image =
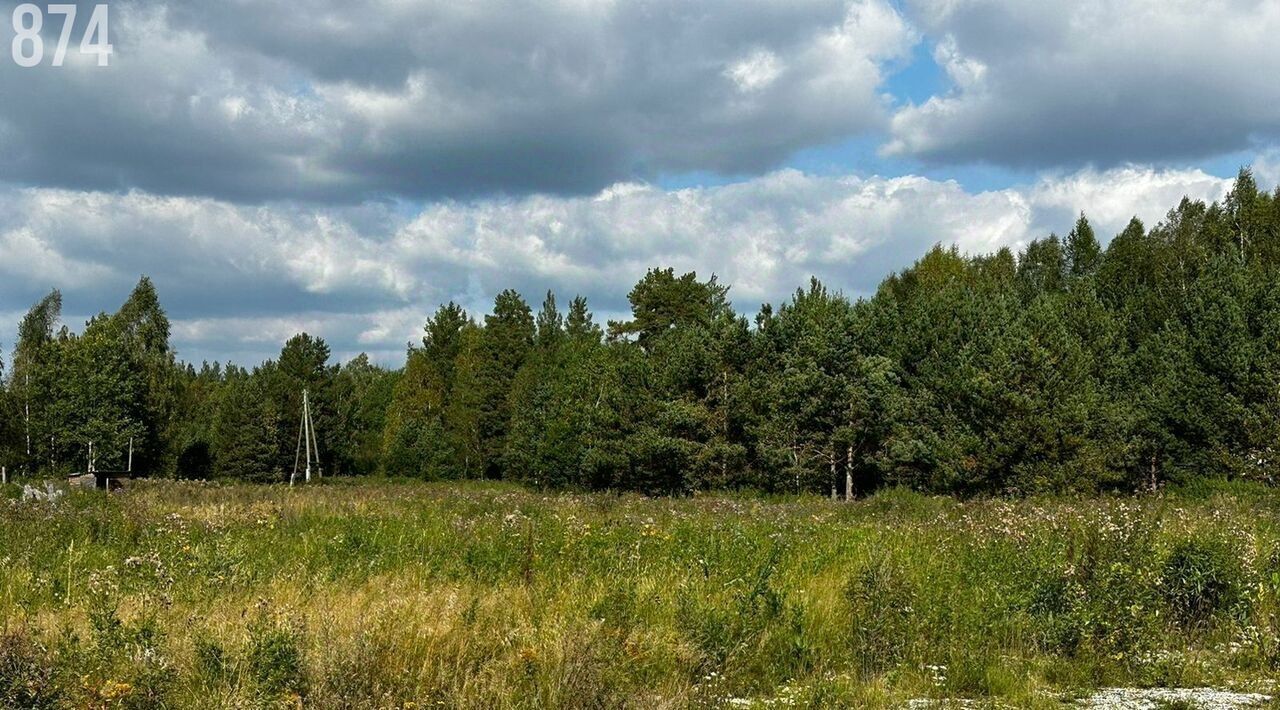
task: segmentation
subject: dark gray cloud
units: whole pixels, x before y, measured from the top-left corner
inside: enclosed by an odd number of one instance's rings
[[[616,181],[675,171],[755,172],[773,167],[797,149],[884,127],[888,112],[879,91],[882,63],[909,50],[914,38],[905,21],[882,0],[808,0],[798,3],[728,0],[695,4],[674,0],[654,2],[400,2],[389,0],[237,3],[175,0],[112,2],[113,66],[102,69],[71,57],[66,67],[25,69],[0,61],[0,181],[81,189],[143,189],[156,194],[204,195],[239,201],[294,199],[351,203],[379,196],[423,197],[590,192]]]

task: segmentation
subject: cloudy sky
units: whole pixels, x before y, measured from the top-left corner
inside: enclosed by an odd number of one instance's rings
[[[1066,229],[1082,209],[1108,237],[1135,214],[1154,224],[1182,195],[1219,200],[1239,167],[1249,164],[1268,188],[1280,180],[1280,5],[1273,0],[701,0],[109,0],[110,67],[76,51],[94,2],[82,2],[64,66],[25,68],[0,55],[0,347],[9,354],[20,313],[52,287],[64,291],[66,320],[76,329],[91,312],[115,309],[141,274],[152,276],[172,319],[180,357],[257,363],[300,329],[324,336],[343,359],[361,350],[395,365],[436,304],[453,299],[482,314],[498,289],[511,286],[537,302],[546,290],[586,295],[601,316],[625,308],[625,291],[652,265],[719,274],[742,312],[785,297],[812,273],[852,295],[866,294],[937,241],[978,253]],[[11,47],[14,1],[0,0],[0,49]],[[60,19],[50,17],[42,32],[50,55],[59,38]]]

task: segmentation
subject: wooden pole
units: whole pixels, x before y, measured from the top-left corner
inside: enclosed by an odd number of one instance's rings
[[[7,468],[3,466],[0,466],[0,484],[8,485],[8,481]]]
[[[132,436],[129,440],[129,444],[127,466],[127,471],[131,473],[132,471],[133,447],[133,439]]]
[[[315,461],[317,477],[322,477],[322,470],[319,453],[318,444],[318,436],[315,429],[314,420],[308,403],[306,410],[306,414],[308,421],[308,429],[311,435],[311,446]]]
[[[295,482],[301,458],[303,442],[304,424],[300,416],[299,432],[295,449],[295,464],[290,476],[290,486],[292,487]]]
[[[311,439],[309,409],[309,398],[307,390],[304,388],[303,395],[304,438],[306,439],[307,451],[307,455],[305,471],[305,482],[309,483],[311,479]]]

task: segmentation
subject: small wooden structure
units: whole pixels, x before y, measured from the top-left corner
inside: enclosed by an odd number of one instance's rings
[[[70,475],[67,480],[71,485],[86,488],[108,491],[118,491],[124,489],[127,481],[132,479],[133,440],[130,438],[127,462],[127,469],[123,471],[101,471],[96,469],[96,460],[92,441],[89,445],[89,457],[87,471]]]

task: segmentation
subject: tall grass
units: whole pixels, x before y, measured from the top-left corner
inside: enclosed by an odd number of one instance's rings
[[[1085,689],[1105,685],[1244,685],[1261,683],[1280,666],[1280,502],[1270,489],[1244,487],[1151,497],[958,501],[894,490],[854,503],[724,496],[677,499],[539,493],[503,485],[341,481],[303,488],[144,481],[125,494],[74,493],[55,504],[19,502],[11,489],[0,507],[0,707],[613,708],[768,706],[893,706],[911,698],[994,698],[1020,707],[1050,706]]]

